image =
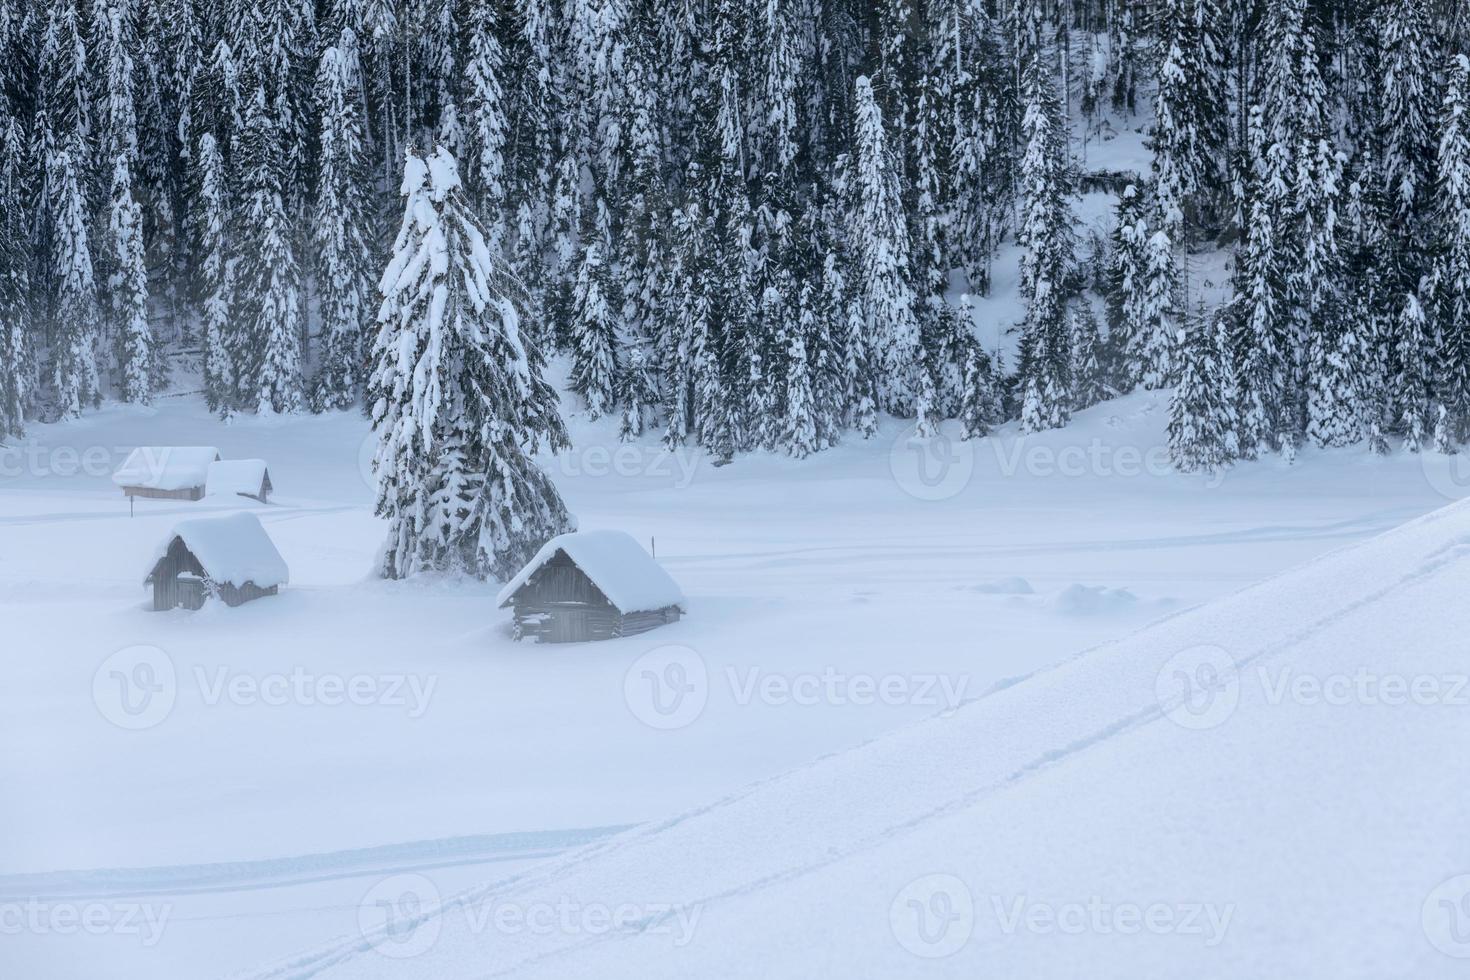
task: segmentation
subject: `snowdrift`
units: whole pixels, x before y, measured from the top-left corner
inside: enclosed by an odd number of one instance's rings
[[[530,874],[473,890],[269,969],[260,976],[354,978],[546,977],[1041,977],[1464,977],[1470,952],[1470,854],[1463,835],[1470,807],[1461,750],[1470,742],[1463,639],[1470,631],[1470,506],[1462,503],[1080,656],[926,721],[752,787],[704,808],[600,842]]]

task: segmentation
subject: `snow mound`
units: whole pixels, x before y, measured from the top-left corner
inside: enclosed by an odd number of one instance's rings
[[[361,936],[282,961],[261,976],[390,979],[493,975],[528,978],[848,977],[1237,977],[1368,978],[1390,973],[1432,980],[1463,977],[1466,943],[1453,916],[1470,895],[1463,840],[1470,809],[1455,758],[1425,748],[1470,744],[1462,639],[1470,628],[1470,505],[1456,505],[1369,542],[1340,551],[1219,601],[1189,610],[940,715],[699,808],[598,844],[532,872],[471,890]],[[570,910],[559,928],[527,929],[531,909]],[[1324,695],[1365,672],[1384,681],[1345,699]],[[579,909],[632,909],[625,918],[578,918]]]
[[[981,583],[971,587],[971,591],[983,594],[1000,595],[1029,595],[1034,594],[1034,589],[1026,578],[1012,576],[985,583]]]
[[[1058,593],[1052,600],[1052,605],[1057,611],[1074,615],[1092,615],[1118,611],[1133,607],[1138,601],[1136,595],[1124,588],[1110,588],[1102,586],[1088,586],[1078,583],[1074,583]]]
[[[559,552],[564,552],[622,613],[655,610],[675,605],[687,611],[685,598],[679,586],[657,562],[627,533],[613,530],[571,532],[555,537],[546,543],[536,555],[499,593],[496,604],[504,608],[531,576]]]
[[[268,475],[267,463],[262,459],[218,460],[208,467],[206,495],[242,495],[254,497],[260,493],[264,482]]]
[[[131,452],[125,462],[112,476],[114,484],[125,487],[138,487],[162,491],[175,491],[204,486],[207,481],[210,466],[221,457],[215,447],[138,447]]]
[[[243,513],[225,517],[193,519],[179,523],[161,543],[148,565],[149,575],[177,539],[181,539],[213,581],[239,588],[249,583],[265,590],[289,582],[288,567],[259,520],[252,514]]]

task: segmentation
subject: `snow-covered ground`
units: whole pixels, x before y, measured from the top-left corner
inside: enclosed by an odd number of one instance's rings
[[[1462,978],[1470,952],[1470,854],[1465,845],[1466,792],[1452,751],[1470,740],[1470,698],[1462,638],[1470,628],[1470,504],[1458,506],[1095,650],[959,708],[700,808],[588,848],[531,874],[407,911],[403,897],[437,898],[403,875],[379,892],[397,917],[345,945],[293,958],[263,976],[324,978],[565,977],[1163,977]]]
[[[372,575],[382,527],[371,515],[366,423],[355,414],[218,423],[191,397],[167,398],[156,409],[112,408],[62,426],[40,426],[0,455],[0,657],[8,682],[0,691],[0,911],[6,972],[29,977],[193,977],[237,972],[358,929],[384,908],[375,897],[400,874],[423,875],[441,895],[516,872],[618,826],[658,821],[926,718],[1152,622],[1413,518],[1468,492],[1452,460],[1339,452],[1245,465],[1218,479],[1174,475],[1164,463],[1165,398],[1141,393],[1085,412],[1066,430],[1019,440],[1010,429],[984,442],[914,445],[899,423],[804,462],[760,455],[717,469],[700,455],[618,444],[609,425],[573,425],[577,451],[546,463],[584,528],[617,528],[652,543],[690,601],[686,619],[640,637],[598,644],[539,647],[512,643],[491,582],[381,582]],[[258,515],[291,569],[282,594],[233,610],[149,613],[142,581],[159,543],[181,519],[245,511]],[[216,445],[226,459],[265,458],[276,490],[269,506],[215,495],[197,503],[139,500],[134,517],[109,476],[134,446]],[[1010,759],[1010,732],[971,745],[975,765]],[[1071,703],[1037,706],[1039,727],[1063,726]],[[783,815],[763,832],[772,847],[794,830]],[[1047,825],[1028,809],[1020,830],[1042,834]],[[689,853],[699,868],[719,855]]]

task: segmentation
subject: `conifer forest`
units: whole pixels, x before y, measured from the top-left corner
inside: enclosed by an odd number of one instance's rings
[[[546,367],[561,362],[578,411],[617,419],[624,436],[700,446],[722,462],[759,448],[803,456],[872,432],[881,413],[914,420],[920,435],[953,418],[973,437],[1013,419],[1027,432],[1065,426],[1072,412],[1139,387],[1170,389],[1170,457],[1185,471],[1316,445],[1452,452],[1470,436],[1470,10],[1447,0],[316,0],[0,0],[0,430],[85,415],[106,398],[146,404],[174,377],[193,377],[216,413],[304,413],[363,406],[384,435],[385,494],[453,494],[444,466],[503,482],[498,521],[535,523],[542,538],[566,521],[559,500],[521,453],[567,442]],[[1141,132],[1148,152],[1132,168],[1089,168],[1084,147],[1120,130]],[[1078,223],[1074,206],[1082,192],[1112,195],[1106,228]],[[409,443],[427,426],[460,457],[426,464]],[[1019,278],[1019,303],[977,312],[999,277]]]

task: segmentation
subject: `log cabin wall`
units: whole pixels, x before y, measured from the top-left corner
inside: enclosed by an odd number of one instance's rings
[[[165,555],[156,565],[152,573],[155,611],[167,611],[181,606],[190,609],[201,608],[205,597],[202,589],[187,581],[181,581],[181,576],[188,574],[202,581],[206,575],[199,562],[179,538],[175,538]]]

